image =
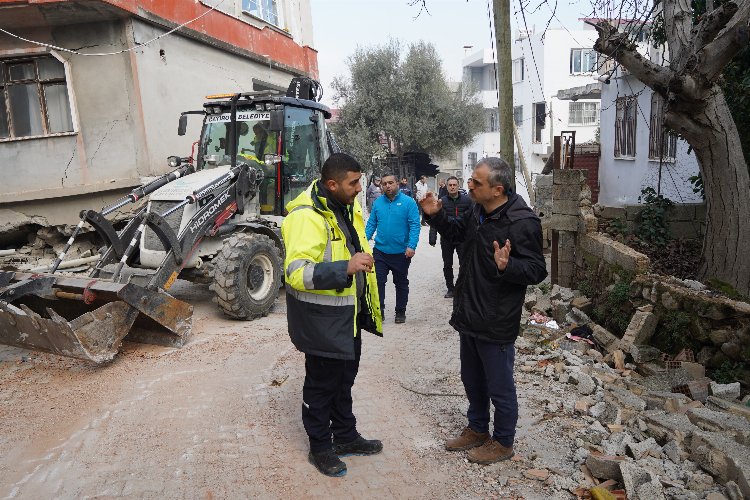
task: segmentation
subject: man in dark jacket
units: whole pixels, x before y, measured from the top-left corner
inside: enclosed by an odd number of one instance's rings
[[[447,189],[446,195],[439,198],[442,205],[442,209],[449,218],[462,218],[465,212],[470,209],[472,202],[468,196],[459,192],[459,185],[458,180],[454,175],[447,179],[446,189]],[[461,258],[461,244],[451,240],[443,235],[440,241],[443,263],[443,269],[447,290],[444,298],[453,298],[454,292],[453,255],[457,251],[459,258],[459,263]],[[435,246],[437,239],[437,227],[431,226],[429,234],[429,245]]]
[[[469,402],[468,425],[459,436],[445,442],[448,451],[469,450],[468,458],[471,462],[487,464],[512,458],[518,411],[516,392],[513,378],[514,344],[519,332],[521,314],[527,285],[539,284],[547,275],[542,249],[542,234],[540,220],[519,196],[511,192],[512,168],[500,158],[484,158],[476,165],[468,184],[474,206],[459,219],[449,219],[441,208],[441,204],[431,192],[421,203],[429,224],[437,228],[441,235],[464,244],[450,323],[460,334],[461,376]],[[494,405],[494,429],[491,437],[489,433],[489,401]]]

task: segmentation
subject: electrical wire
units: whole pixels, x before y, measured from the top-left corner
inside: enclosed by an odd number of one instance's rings
[[[163,38],[188,25],[200,19],[218,8],[226,0],[219,0],[219,2],[208,10],[200,15],[154,38],[143,43],[138,44],[133,47],[114,52],[98,53],[82,53],[75,50],[65,48],[25,38],[15,34],[0,27],[0,32],[4,33],[10,36],[26,42],[64,52],[82,56],[106,56],[117,55],[131,51],[148,45],[159,39]]]

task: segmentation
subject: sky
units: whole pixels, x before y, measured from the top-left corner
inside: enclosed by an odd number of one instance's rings
[[[443,71],[449,79],[456,81],[461,79],[461,62],[466,54],[484,48],[491,48],[492,38],[488,0],[427,0],[428,12],[420,11],[420,5],[411,6],[409,0],[311,0],[314,38],[314,47],[318,52],[319,78],[324,87],[323,103],[331,105],[333,93],[330,84],[334,77],[348,75],[346,60],[360,46],[364,47],[382,45],[391,37],[407,43],[422,40],[432,42],[443,59]],[[550,28],[560,28],[562,24],[569,29],[580,29],[581,24],[578,19],[587,15],[592,10],[589,0],[557,0],[556,19],[552,19]],[[551,16],[551,8],[544,2],[535,12],[531,12],[538,4],[537,0],[524,0],[530,3],[525,7],[527,26],[541,32]],[[519,11],[520,1],[511,0],[512,33],[523,26],[523,19]],[[468,45],[473,47],[469,52],[463,47]]]

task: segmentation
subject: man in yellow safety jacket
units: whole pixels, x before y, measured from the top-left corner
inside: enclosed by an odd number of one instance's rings
[[[355,199],[361,189],[361,167],[354,158],[342,153],[330,155],[322,167],[321,177],[287,205],[288,215],[282,224],[282,235],[286,251],[285,267],[288,330],[294,346],[305,354],[306,374],[303,389],[302,420],[310,442],[309,460],[321,473],[331,476],[343,476],[347,466],[338,457],[344,455],[372,455],[382,451],[382,442],[364,439],[357,431],[352,408],[351,390],[358,371],[361,351],[361,329],[382,336],[382,322],[372,252],[366,239],[361,207]]]

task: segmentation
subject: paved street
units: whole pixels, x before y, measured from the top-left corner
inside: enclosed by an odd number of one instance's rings
[[[0,498],[92,498],[97,497],[192,498],[298,498],[303,497],[434,498],[511,497],[518,493],[535,499],[534,490],[516,469],[538,444],[547,450],[544,460],[554,467],[570,449],[549,444],[541,433],[528,434],[532,418],[526,396],[521,392],[522,412],[518,451],[522,459],[489,469],[465,463],[464,455],[444,452],[443,439],[464,425],[456,335],[447,323],[451,307],[444,294],[439,247],[428,247],[425,227],[411,271],[411,293],[406,325],[393,324],[393,284],[387,291],[385,338],[365,334],[361,369],[354,390],[355,410],[362,435],[383,440],[385,451],[376,457],[347,457],[348,473],[344,478],[324,478],[307,461],[307,441],[299,416],[304,357],[291,346],[286,331],[285,305],[282,293],[271,315],[255,322],[232,322],[220,316],[208,290],[185,282],[174,293],[197,304],[193,342],[179,350],[128,343],[110,366],[96,367],[77,361],[0,346]],[[538,489],[539,498],[551,496]]]

